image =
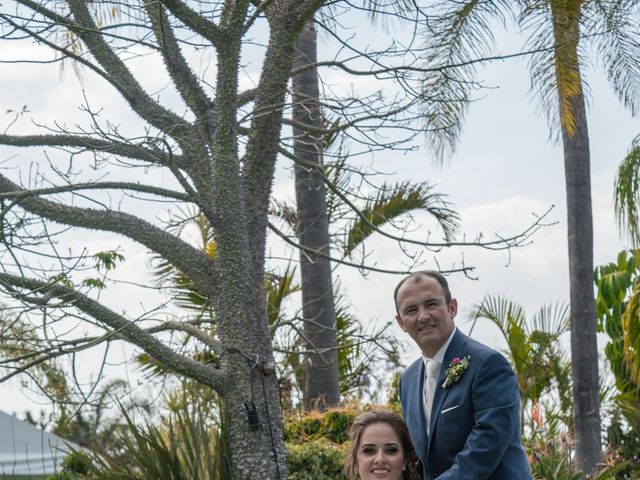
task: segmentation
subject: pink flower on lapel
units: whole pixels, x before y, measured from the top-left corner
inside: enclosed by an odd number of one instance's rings
[[[470,363],[471,357],[472,356],[468,355],[462,358],[457,357],[453,358],[444,374],[445,375],[445,379],[442,385],[442,388],[447,388],[459,380],[467,369]]]

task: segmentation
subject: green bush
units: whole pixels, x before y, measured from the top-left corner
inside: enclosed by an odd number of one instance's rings
[[[327,439],[338,444],[344,444],[348,439],[348,430],[355,417],[364,410],[360,407],[341,407],[328,410],[324,412],[313,411],[302,414],[290,414],[285,417],[285,423],[284,432],[285,442],[297,443],[306,442],[311,442],[320,439]]]
[[[328,410],[324,412],[313,411],[302,414],[290,414],[285,417],[285,445],[287,452],[288,480],[341,480],[345,478],[342,473],[343,462],[346,454],[348,437],[348,430],[355,417],[363,410],[358,407],[342,407]]]
[[[286,443],[287,450],[288,480],[340,480],[345,478],[342,473],[342,468],[343,462],[346,452],[346,444],[342,445],[323,439],[299,443]]]
[[[88,474],[91,468],[92,464],[90,456],[86,453],[82,451],[73,451],[62,460],[61,465],[63,472],[74,474]]]
[[[348,430],[356,415],[355,410],[329,410],[324,416],[322,420],[322,428],[324,435],[332,441],[336,443],[342,444],[348,441]]]
[[[83,451],[74,450],[62,460],[61,465],[62,471],[47,477],[47,480],[77,480],[79,476],[88,474],[91,469],[92,463],[90,456]]]

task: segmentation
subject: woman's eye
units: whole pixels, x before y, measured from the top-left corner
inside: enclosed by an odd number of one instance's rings
[[[375,453],[375,449],[371,447],[364,447],[362,450],[363,453],[368,455],[373,454]]]
[[[395,454],[399,452],[399,448],[397,447],[387,447],[386,450],[387,453],[391,454]]]

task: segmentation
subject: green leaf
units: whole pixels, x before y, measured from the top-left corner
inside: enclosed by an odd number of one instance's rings
[[[107,271],[112,270],[116,267],[116,262],[119,261],[121,262],[125,260],[125,257],[116,250],[111,250],[107,251],[99,252],[93,255],[96,262],[96,267],[99,271],[103,269]]]
[[[85,286],[98,289],[104,289],[107,287],[106,286],[103,281],[97,278],[88,278],[83,280],[82,284]]]

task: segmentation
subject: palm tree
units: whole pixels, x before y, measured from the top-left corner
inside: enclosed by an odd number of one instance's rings
[[[340,401],[338,362],[338,353],[336,347],[336,318],[330,257],[329,219],[327,213],[325,186],[319,169],[313,167],[322,165],[323,137],[310,132],[306,127],[321,129],[322,120],[319,104],[318,74],[315,65],[317,61],[316,46],[316,31],[312,19],[303,28],[298,41],[298,52],[292,68],[304,70],[292,77],[294,154],[298,161],[295,167],[295,183],[297,215],[296,233],[300,244],[304,249],[299,252],[300,262],[305,341],[309,352],[305,377],[304,407],[308,410],[313,407],[321,409],[338,405]]]
[[[569,309],[565,304],[545,305],[528,321],[524,309],[518,304],[498,295],[487,295],[480,304],[475,306],[471,314],[474,324],[480,319],[488,320],[498,327],[507,344],[506,355],[514,369],[517,379],[520,393],[521,427],[524,427],[524,416],[529,404],[538,404],[542,396],[555,390],[556,396],[560,402],[557,416],[567,423],[572,423],[566,414],[571,411],[570,372],[570,365],[562,353],[559,342],[561,335],[569,331]]]
[[[591,471],[597,463],[601,452],[596,331],[596,319],[592,281],[593,271],[593,239],[590,176],[590,158],[582,71],[588,42],[596,46],[614,89],[621,100],[635,113],[639,107],[640,67],[640,47],[636,39],[638,3],[633,1],[549,0],[518,2],[505,0],[495,1],[442,2],[437,18],[432,21],[432,55],[427,66],[441,68],[426,75],[423,89],[426,97],[445,101],[425,103],[425,115],[432,128],[432,143],[437,153],[441,155],[454,148],[474,84],[475,66],[474,58],[486,56],[493,44],[492,24],[516,18],[524,30],[529,31],[530,62],[532,85],[539,94],[540,104],[553,126],[559,126],[564,152],[566,190],[571,316],[571,340],[576,451],[576,461],[580,470]]]
[[[323,153],[336,138],[317,134],[326,122],[320,109],[319,78],[315,65],[317,61],[317,36],[312,18],[305,26],[298,40],[298,51],[293,68],[300,72],[292,77],[293,123],[293,152],[295,160],[296,212],[292,226],[295,230],[300,247],[300,271],[305,342],[310,353],[307,358],[305,372],[304,406],[322,409],[337,405],[340,400],[340,386],[339,364],[345,357],[339,358],[337,349],[336,304],[334,297],[330,257],[331,251],[330,225],[332,213],[340,209],[332,207],[343,202],[336,196],[335,189],[342,182],[349,183],[343,169],[344,159],[332,168],[323,167]],[[382,225],[413,210],[424,209],[435,217],[442,228],[446,239],[450,240],[457,229],[459,217],[438,194],[425,184],[403,182],[396,185],[383,185],[376,194],[366,200],[358,218],[348,226],[342,248],[343,256],[349,255]],[[327,196],[325,181],[330,182],[334,187]],[[326,176],[328,172],[333,174],[333,179]]]

